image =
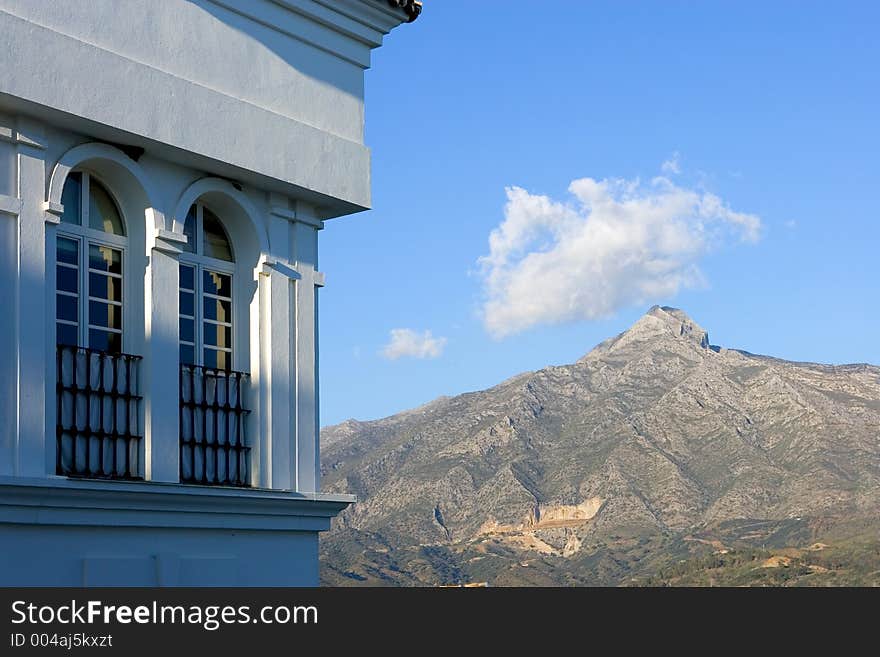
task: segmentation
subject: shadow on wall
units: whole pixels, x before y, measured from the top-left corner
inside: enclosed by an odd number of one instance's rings
[[[287,65],[313,81],[346,94],[359,102],[363,100],[363,70],[359,66],[317,49],[293,35],[268,27],[210,0],[186,0],[220,22],[244,35],[251,37],[253,51],[239,53],[243,61],[260,61],[258,54],[260,49],[269,50]],[[286,90],[278,88],[278,82],[270,77],[271,71],[261,70],[245,66],[238,71],[244,78],[231,81],[233,88],[254,90],[268,96],[276,95]],[[292,23],[301,22],[303,35],[322,29],[296,14],[272,3],[267,3],[263,10],[268,23],[274,18]],[[206,52],[228,50],[228,44],[222,43],[225,30],[217,29],[191,35],[197,41],[201,40]],[[317,38],[325,39],[330,38],[341,40],[345,38],[329,31]],[[252,10],[256,9],[246,0],[242,4]],[[236,71],[224,70],[224,74],[235,75]],[[234,2],[223,3],[232,6],[238,3]],[[208,43],[209,39],[217,43]]]

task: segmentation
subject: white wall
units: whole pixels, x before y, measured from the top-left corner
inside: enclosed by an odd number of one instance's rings
[[[359,61],[369,63],[370,46],[289,11],[268,0],[251,0],[221,3],[208,0],[157,1],[153,0],[90,0],[86,2],[36,2],[32,0],[2,0],[1,9],[28,22],[184,80],[189,81],[356,142],[363,142],[363,66],[328,50],[350,48]],[[324,49],[290,36],[314,30]],[[250,15],[273,21],[272,27],[255,21]]]
[[[94,0],[86,3],[22,0],[0,0],[0,27],[6,47],[0,50],[0,70],[15,73],[0,76],[0,107],[39,115],[53,124],[148,147],[163,146],[186,151],[186,159],[206,171],[242,179],[292,195],[307,195],[326,218],[369,207],[369,151],[363,144],[363,71],[369,64],[370,49],[380,44],[382,36],[403,19],[384,3],[361,0],[341,0],[338,13],[329,5],[309,0],[274,2],[267,0],[123,0]]]
[[[211,206],[223,222],[235,250],[235,369],[251,374],[248,435],[252,450],[252,484],[262,487],[312,493],[319,490],[317,380],[317,289],[324,277],[317,269],[317,233],[322,224],[310,203],[245,185],[241,188],[186,166],[146,153],[136,161],[111,145],[90,141],[90,137],[21,116],[5,115],[0,123],[0,153],[14,171],[21,162],[21,198],[0,195],[0,272],[9,283],[0,290],[0,299],[10,309],[0,327],[0,341],[9,357],[0,362],[0,403],[5,430],[0,441],[0,474],[53,476],[55,467],[54,252],[61,189],[70,169],[85,168],[98,178],[118,201],[127,228],[127,296],[124,321],[126,351],[143,357],[141,380],[144,478],[151,481],[178,482],[178,267],[184,219],[190,205],[199,200]]]
[[[0,566],[0,584],[6,586],[318,586],[318,534],[314,531],[285,532],[163,529],[159,528],[70,527],[0,524],[0,537],[5,565]]]
[[[317,535],[354,497],[320,494],[317,375],[318,292],[325,278],[318,268],[317,235],[325,219],[365,209],[370,201],[369,151],[363,144],[363,75],[372,50],[406,15],[380,0],[145,0],[0,0],[0,282],[0,585],[317,585]],[[78,167],[100,178],[118,202],[126,224],[128,242],[124,325],[126,350],[142,356],[143,483],[74,480],[55,476],[55,249],[64,179]],[[235,253],[235,368],[251,373],[249,439],[252,449],[252,490],[179,485],[178,270],[186,211],[199,199],[215,210],[230,235]]]
[[[296,494],[254,490],[246,493],[230,489],[133,483],[33,479],[0,477],[0,586],[243,586],[316,586],[318,582],[318,532],[329,528],[330,519],[351,501],[347,496]]]

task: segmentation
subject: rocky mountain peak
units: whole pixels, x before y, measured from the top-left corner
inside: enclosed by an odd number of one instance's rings
[[[660,306],[654,305],[643,317],[641,321],[649,316],[663,323],[671,332],[673,336],[684,337],[694,340],[703,348],[709,348],[709,339],[708,332],[699,325],[680,309],[667,306]]]
[[[616,353],[623,350],[651,348],[674,341],[680,344],[689,344],[701,349],[710,349],[708,332],[693,320],[681,309],[656,305],[651,308],[627,330],[615,337],[605,341],[580,360],[586,361],[599,356]]]

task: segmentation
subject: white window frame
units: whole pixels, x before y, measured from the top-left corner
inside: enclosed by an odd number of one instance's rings
[[[203,302],[204,296],[203,271],[208,270],[230,276],[231,358],[231,370],[237,371],[240,357],[236,344],[237,306],[235,288],[235,250],[227,229],[223,226],[224,233],[230,246],[230,251],[233,261],[228,261],[203,255],[204,251],[203,211],[205,206],[201,201],[197,201],[194,234],[196,242],[194,252],[184,251],[179,255],[179,265],[194,267],[194,316],[183,315],[179,310],[178,318],[192,319],[194,323],[194,349],[196,366],[204,367],[204,321],[213,322],[205,319]],[[180,334],[178,322],[178,346],[184,343]],[[220,214],[209,208],[219,219]],[[183,289],[179,281],[178,291]]]
[[[128,229],[119,202],[109,187],[102,182],[101,185],[111,197],[122,222],[126,235],[120,236],[91,228],[89,222],[91,173],[86,170],[78,169],[71,172],[81,175],[80,216],[80,225],[63,222],[56,225],[55,266],[68,267],[67,263],[60,263],[57,256],[57,243],[59,238],[76,241],[78,245],[78,293],[72,293],[57,289],[57,284],[53,282],[53,306],[57,295],[66,296],[78,299],[78,347],[94,348],[89,344],[89,332],[91,328],[111,332],[117,332],[106,327],[92,326],[89,322],[89,304],[92,300],[120,307],[122,316],[122,328],[120,332],[120,352],[126,353],[126,334],[128,330],[128,301],[130,297],[127,250],[128,244]],[[123,302],[117,302],[91,297],[89,286],[89,248],[91,244],[118,249],[121,253],[121,273]],[[56,310],[54,328],[59,323],[71,326],[72,322],[59,319]],[[117,276],[104,272],[95,272],[101,275]]]

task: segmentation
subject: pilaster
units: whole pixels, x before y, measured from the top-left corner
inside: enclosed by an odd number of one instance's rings
[[[18,302],[18,221],[21,204],[20,200],[14,196],[2,194],[0,198],[0,281],[4,281],[0,288],[0,308],[5,309],[0,318],[0,353],[5,354],[0,360],[0,381],[4,382],[0,389],[0,475],[11,475],[15,473],[17,433],[18,330],[17,312]],[[9,157],[14,160],[14,155],[10,153]]]
[[[17,452],[15,463],[16,475],[44,477],[55,470],[54,396],[47,395],[47,390],[55,387],[54,300],[47,292],[47,254],[54,254],[54,216],[45,214],[44,202],[46,185],[45,140],[42,124],[19,118],[16,132],[17,152],[17,177],[18,195],[21,202],[18,225],[18,268],[17,321],[18,353]]]
[[[179,414],[180,377],[178,332],[179,312],[179,266],[178,259],[185,241],[184,236],[165,230],[157,230],[152,240],[144,292],[147,341],[143,362],[142,381],[144,400],[145,478],[152,481],[175,482],[180,481]]]
[[[267,260],[259,273],[260,317],[260,374],[259,379],[260,419],[260,485],[274,489],[297,490],[295,476],[296,468],[294,384],[296,377],[296,363],[294,353],[294,327],[291,319],[294,309],[295,288],[300,277],[299,273],[283,262]]]
[[[318,341],[318,288],[324,286],[324,277],[318,270],[318,232],[323,225],[312,206],[298,201],[293,226],[294,234],[293,238],[295,265],[302,278],[296,288],[295,306],[296,366],[296,490],[300,492],[316,492],[320,490]]]

